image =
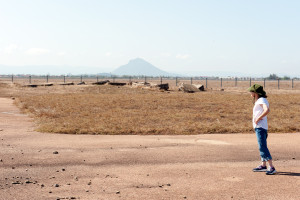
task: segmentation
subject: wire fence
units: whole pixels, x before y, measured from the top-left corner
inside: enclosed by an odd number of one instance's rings
[[[170,87],[174,87],[178,86],[183,83],[186,84],[202,84],[206,89],[221,88],[228,88],[241,87],[246,88],[256,83],[261,85],[265,88],[280,89],[300,89],[300,80],[298,79],[283,80],[279,79],[275,80],[271,80],[264,78],[249,78],[251,77],[243,78],[230,78],[208,77],[162,77],[140,76],[87,76],[83,75],[79,76],[67,76],[63,75],[59,76],[53,76],[47,75],[43,76],[31,75],[0,75],[0,81],[15,83],[22,84],[20,85],[41,84],[49,83],[56,84],[63,84],[69,83],[80,84],[90,84],[106,80],[113,82],[127,83],[134,82],[150,82],[158,84],[168,83]]]

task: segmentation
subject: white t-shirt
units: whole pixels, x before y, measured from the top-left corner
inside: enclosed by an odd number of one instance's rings
[[[266,98],[260,97],[262,98],[260,98],[256,101],[254,106],[253,109],[253,128],[263,128],[267,130],[268,130],[267,116],[263,117],[262,120],[261,119],[256,126],[255,122],[255,118],[256,120],[263,112],[264,111],[262,105],[263,104],[267,105],[268,109],[269,107],[269,103]]]

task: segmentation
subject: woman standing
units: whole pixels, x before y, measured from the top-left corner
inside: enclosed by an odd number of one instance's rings
[[[266,98],[267,98],[266,93],[261,85],[255,84],[248,89],[251,94],[254,103],[253,112],[253,126],[255,130],[257,138],[260,153],[262,164],[252,170],[255,172],[266,172],[267,175],[272,175],[276,173],[275,167],[273,165],[272,161],[272,157],[268,149],[267,144],[268,131],[267,115],[270,111],[269,107],[269,103]],[[267,171],[267,161],[269,165],[269,169]]]

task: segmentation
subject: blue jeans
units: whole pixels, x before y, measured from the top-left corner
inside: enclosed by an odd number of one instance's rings
[[[267,140],[268,134],[266,129],[260,128],[255,128],[255,130],[257,138],[259,149],[262,162],[263,161],[273,160],[272,159],[271,155],[267,147]]]

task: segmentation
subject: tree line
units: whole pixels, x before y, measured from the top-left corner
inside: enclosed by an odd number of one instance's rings
[[[280,77],[275,74],[271,74],[267,77],[266,78],[266,79],[271,80],[290,80],[292,79],[288,76],[286,76]]]

